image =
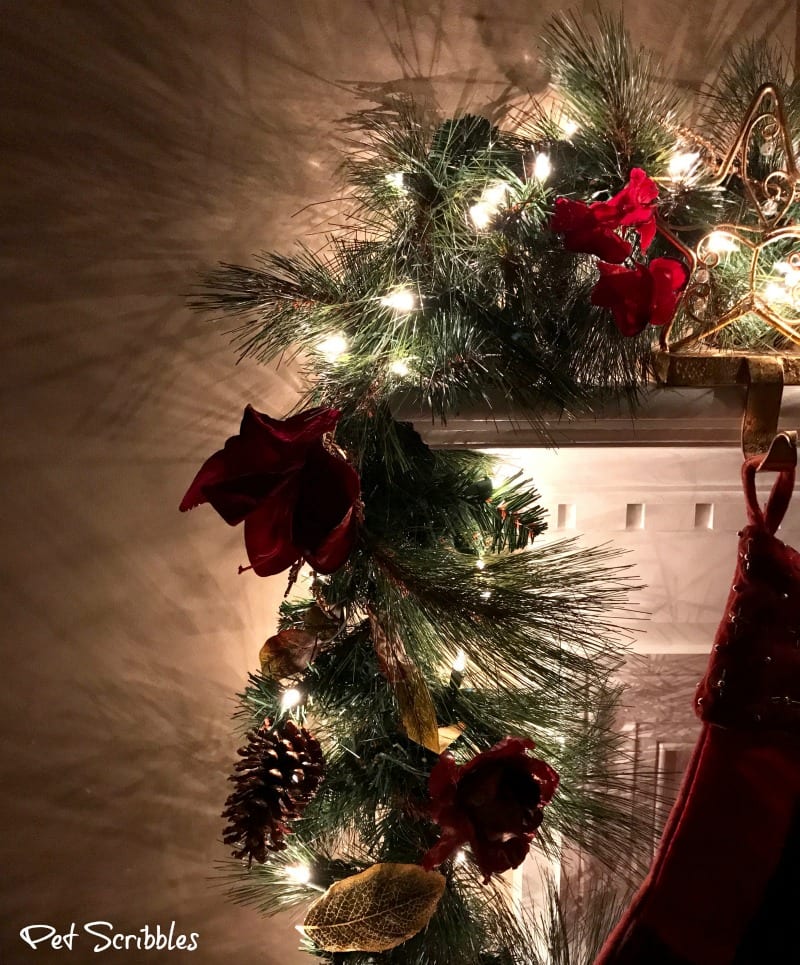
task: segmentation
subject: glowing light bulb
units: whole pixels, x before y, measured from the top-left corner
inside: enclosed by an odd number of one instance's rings
[[[335,361],[343,354],[347,352],[349,344],[346,338],[341,334],[334,334],[322,340],[317,346],[317,351],[326,357],[331,362]]]
[[[559,125],[563,133],[567,139],[571,138],[579,131],[579,126],[575,120],[566,115],[562,115],[559,121]]]
[[[404,172],[398,171],[385,174],[385,181],[394,189],[401,192],[405,192]]]
[[[475,566],[477,570],[481,571],[485,569],[485,561],[482,559],[477,559],[475,563]]]
[[[738,245],[736,241],[727,231],[715,230],[710,233],[707,240],[707,246],[709,250],[714,253],[724,253],[738,250]]]
[[[800,310],[800,260],[796,251],[788,261],[778,261],[773,264],[773,270],[780,280],[767,282],[762,294],[769,302],[777,302],[791,305],[794,311]]]
[[[700,155],[699,152],[691,152],[675,151],[670,160],[668,166],[668,170],[670,177],[674,180],[681,180],[687,177],[699,159]]]
[[[466,858],[466,854],[463,850],[459,850],[454,857],[454,863],[456,866],[461,865],[465,862]]]
[[[404,377],[408,375],[410,371],[408,364],[403,360],[395,360],[389,367],[389,371],[393,374],[402,377]]]
[[[552,172],[552,165],[549,156],[545,153],[538,153],[535,158],[533,170],[533,176],[536,180],[543,181],[547,180]]]
[[[396,311],[405,313],[413,311],[417,306],[417,299],[415,295],[411,290],[404,288],[399,288],[389,293],[381,298],[381,304]]]
[[[767,300],[773,302],[789,301],[789,294],[785,287],[775,282],[771,282],[766,285],[763,294]]]
[[[476,229],[481,230],[487,228],[498,213],[501,206],[506,202],[511,186],[506,182],[500,181],[484,188],[478,201],[469,208],[469,217]]]
[[[511,186],[507,182],[501,181],[486,187],[483,191],[481,197],[481,201],[492,206],[498,207],[506,201]]]
[[[483,202],[479,202],[469,207],[469,216],[475,228],[479,230],[484,230],[489,226],[495,215],[497,213],[495,208]]]
[[[788,262],[776,262],[773,267],[775,272],[784,276],[784,282],[787,288],[793,288],[800,284],[800,270],[796,267]]]
[[[465,672],[467,664],[467,658],[465,653],[463,650],[459,650],[453,662],[452,667],[453,672],[462,674]]]
[[[281,707],[282,711],[285,712],[297,706],[302,700],[302,695],[300,691],[294,688],[292,688],[285,691],[282,696]]]
[[[308,884],[311,879],[311,869],[306,865],[298,865],[294,866],[289,866],[285,868],[286,875],[292,880],[300,884]]]

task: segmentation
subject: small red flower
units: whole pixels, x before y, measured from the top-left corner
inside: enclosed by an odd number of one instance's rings
[[[603,210],[597,214],[605,224],[615,222],[617,227],[634,227],[639,233],[641,251],[647,251],[656,233],[655,211],[654,204],[659,192],[656,184],[641,168],[633,168],[630,174],[628,183],[620,192],[607,202],[598,202],[597,207]]]
[[[442,830],[439,840],[422,859],[423,867],[429,870],[443,862],[463,845],[468,843],[486,882],[494,874],[518,867],[527,855],[536,830],[542,822],[544,806],[550,802],[558,786],[559,776],[549,765],[528,753],[536,746],[531,739],[509,737],[459,767],[450,754],[442,754],[429,778],[430,814]]]
[[[556,199],[555,210],[550,222],[551,229],[555,232],[564,234],[564,247],[570,251],[595,255],[607,262],[620,263],[630,256],[632,247],[630,243],[615,233],[615,224],[607,225],[599,221],[593,205],[560,197]]]
[[[357,511],[360,489],[358,473],[342,458],[324,447],[322,436],[334,428],[341,414],[337,409],[313,408],[285,420],[274,419],[246,406],[238,435],[228,439],[223,449],[212,455],[201,467],[179,506],[182,512],[208,502],[230,526],[244,522],[245,545],[252,568],[260,576],[276,575],[304,558],[318,573],[332,573],[344,564],[354,545],[358,523]]]
[[[616,326],[623,335],[632,336],[639,334],[650,324],[657,326],[667,324],[674,315],[681,293],[689,278],[689,270],[682,262],[668,258],[655,258],[647,265],[638,264],[632,268],[602,263],[598,264],[601,276],[591,292],[591,304],[608,309],[612,312]]]
[[[633,168],[627,185],[609,201],[588,203],[562,198],[556,199],[555,211],[550,222],[551,230],[564,234],[564,244],[567,250],[596,255],[606,262],[621,263],[633,252],[631,244],[615,232],[620,228],[633,228],[638,232],[642,251],[647,250],[655,236],[656,228],[654,203],[658,195],[658,187],[641,168]]]

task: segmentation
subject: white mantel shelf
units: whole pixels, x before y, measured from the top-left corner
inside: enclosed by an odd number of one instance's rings
[[[741,424],[746,394],[745,386],[733,385],[713,388],[655,387],[646,390],[634,418],[625,402],[612,401],[598,408],[593,416],[570,417],[556,414],[546,422],[554,447],[739,447],[741,440]],[[501,403],[490,415],[485,409],[465,410],[449,417],[446,424],[430,420],[431,416],[409,408],[401,408],[396,417],[412,422],[427,444],[435,448],[476,448],[497,447],[548,448],[540,433],[532,427],[523,414],[504,410]],[[779,429],[800,429],[800,386],[785,386]]]

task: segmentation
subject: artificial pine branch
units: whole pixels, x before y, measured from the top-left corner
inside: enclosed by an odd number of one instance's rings
[[[703,91],[705,100],[701,123],[717,143],[732,144],[741,123],[742,110],[752,99],[762,85],[769,83],[777,86],[783,93],[787,120],[792,131],[800,129],[800,80],[795,78],[789,54],[774,43],[762,39],[748,41],[731,50],[714,82]]]
[[[401,615],[407,645],[419,660],[434,647],[452,658],[462,648],[479,669],[486,661],[485,651],[494,655],[485,672],[490,680],[509,679],[561,693],[582,691],[586,672],[592,669],[607,658],[612,667],[620,652],[621,638],[605,614],[613,607],[623,607],[634,584],[627,576],[625,565],[609,565],[619,554],[607,547],[583,548],[574,540],[563,540],[525,553],[497,556],[481,572],[458,554],[400,546],[374,548],[376,583],[388,606]]]
[[[621,916],[627,904],[630,893],[607,880],[596,881],[579,897],[579,907],[576,912],[577,898],[571,891],[569,879],[560,885],[548,877],[545,887],[545,900],[543,906],[534,912],[534,928],[538,946],[544,950],[544,965],[592,965],[605,940]]]
[[[637,584],[613,550],[565,540],[541,546],[544,519],[532,481],[497,479],[489,456],[463,451],[433,452],[395,411],[411,406],[443,420],[469,403],[493,412],[521,410],[545,442],[553,413],[588,412],[603,393],[635,401],[649,374],[650,334],[623,339],[606,312],[589,304],[597,273],[593,257],[570,252],[548,225],[556,197],[602,201],[617,192],[637,164],[660,182],[660,210],[690,244],[715,221],[742,214],[743,193],[735,178],[722,189],[711,184],[715,162],[744,96],[781,63],[755,45],[732,57],[715,90],[716,120],[694,138],[686,133],[687,107],[665,82],[652,55],[632,47],[621,20],[600,15],[593,30],[568,17],[558,17],[545,36],[548,62],[576,133],[564,132],[559,114],[534,103],[523,123],[515,115],[445,117],[402,96],[348,119],[352,150],[343,168],[352,207],[342,226],[317,250],[264,254],[253,268],[226,264],[206,276],[195,306],[233,318],[240,354],[264,361],[289,354],[300,358],[310,381],[303,403],[341,409],[335,441],[359,472],[364,516],[359,541],[344,568],[313,583],[319,612],[336,615],[332,635],[310,665],[291,678],[305,698],[296,716],[309,719],[324,751],[327,780],[291,827],[286,849],[263,866],[237,873],[232,896],[269,914],[304,902],[310,890],[291,876],[294,865],[308,865],[312,887],[324,888],[379,861],[418,862],[439,834],[428,815],[428,780],[438,755],[411,738],[396,687],[381,665],[379,627],[392,636],[423,679],[439,726],[453,729],[452,755],[462,763],[509,735],[531,737],[562,779],[536,843],[542,854],[556,857],[564,840],[613,869],[625,853],[633,874],[652,846],[653,822],[632,811],[632,768],[613,723],[620,696],[613,675],[624,658],[625,640],[613,622]],[[543,923],[519,914],[504,900],[499,881],[483,888],[469,854],[443,866],[448,888],[427,930],[377,959],[392,965],[560,965],[589,962],[611,916],[609,898],[575,930],[553,892]],[[239,716],[246,730],[280,714],[283,682],[254,674],[243,696]],[[691,149],[704,145],[706,170],[679,184],[669,178],[669,157],[679,143]],[[739,265],[733,256],[708,297],[723,305],[735,287]],[[305,629],[311,601],[300,601],[281,608],[281,629]],[[325,962],[373,965],[374,954],[313,952]],[[757,338],[744,321],[720,339]],[[792,124],[800,112],[796,85],[787,81]],[[552,170],[546,179],[535,174],[537,154],[546,154]],[[649,251],[670,258],[676,254],[661,237]],[[466,677],[451,670],[462,653],[467,659]],[[483,211],[487,191],[502,201]],[[330,338],[340,339],[340,351],[323,348]]]
[[[654,174],[660,173],[675,144],[663,122],[674,119],[681,108],[675,89],[663,79],[659,63],[649,50],[633,47],[621,17],[599,13],[592,22],[586,22],[567,14],[556,16],[544,34],[545,59],[558,85],[568,113],[580,127],[575,140],[576,149],[590,162],[596,165],[594,175],[599,187],[615,191],[624,183],[631,168],[642,167]]]
[[[565,254],[558,238],[545,229],[551,189],[531,176],[530,141],[473,115],[434,124],[429,117],[413,122],[407,103],[396,115],[384,110],[364,121],[362,150],[348,166],[354,202],[350,237],[334,236],[323,255],[302,250],[293,258],[270,254],[256,270],[226,266],[209,275],[196,305],[229,312],[243,319],[236,338],[244,354],[266,361],[290,350],[311,352],[315,400],[325,402],[332,396],[353,411],[367,412],[396,398],[399,389],[409,403],[428,407],[441,418],[467,402],[506,407],[512,399],[547,438],[543,412],[586,410],[597,388],[634,388],[643,378],[641,339],[632,355],[612,334],[613,350],[597,355],[595,312],[589,312],[589,324],[577,323],[586,303],[573,303],[572,325],[563,327],[563,291],[573,291],[584,260]],[[493,231],[485,232],[470,222],[470,208],[497,183],[508,185],[508,205]],[[315,349],[331,333],[342,333],[351,349],[327,365]],[[383,302],[398,287],[408,290],[418,302],[416,309],[401,315]],[[392,362],[408,359],[409,377],[393,376]]]

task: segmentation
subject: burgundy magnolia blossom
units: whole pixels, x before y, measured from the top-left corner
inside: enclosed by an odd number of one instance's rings
[[[633,268],[601,263],[597,263],[601,276],[591,292],[591,304],[608,309],[612,312],[616,326],[623,335],[632,336],[639,334],[649,324],[660,326],[668,323],[675,313],[678,301],[689,277],[689,270],[682,262],[668,258],[655,258],[648,265],[638,264]]]
[[[284,420],[274,419],[247,406],[244,411],[239,434],[228,439],[223,449],[212,455],[201,467],[179,506],[182,512],[208,501],[230,526],[244,522],[245,545],[252,568],[260,577],[276,574],[304,559],[319,573],[330,574],[342,566],[353,548],[357,532],[360,485],[358,474],[343,458],[325,448],[321,437],[334,428],[341,414],[337,409],[313,408]]]
[[[564,244],[567,250],[596,255],[605,262],[622,263],[632,252],[631,244],[615,232],[620,228],[633,228],[638,232],[642,251],[646,251],[655,236],[656,228],[654,203],[658,195],[658,187],[641,168],[633,168],[627,185],[609,201],[588,203],[560,197],[556,199],[555,211],[550,222],[551,230],[564,234]]]
[[[550,802],[558,786],[559,776],[549,765],[529,754],[536,744],[530,739],[509,737],[459,767],[450,754],[442,754],[429,778],[430,814],[442,830],[439,840],[423,858],[423,867],[429,870],[439,865],[465,844],[469,844],[486,883],[493,874],[518,867],[526,857],[536,830],[542,822],[544,806]]]

